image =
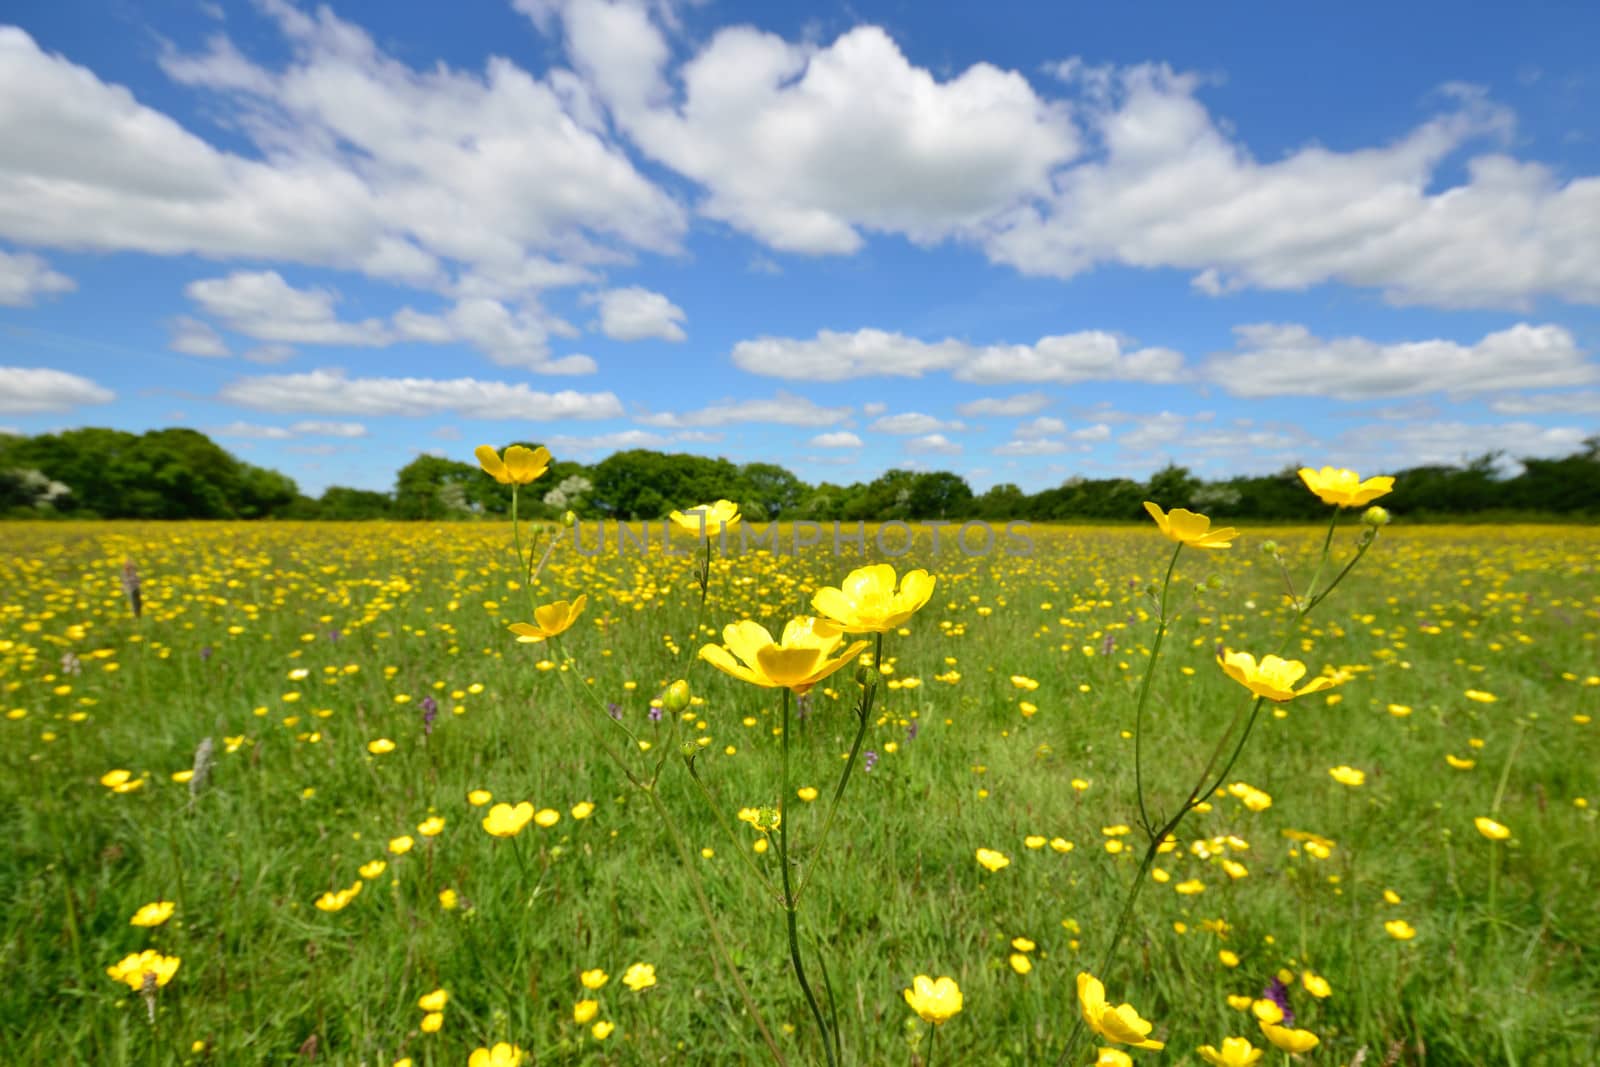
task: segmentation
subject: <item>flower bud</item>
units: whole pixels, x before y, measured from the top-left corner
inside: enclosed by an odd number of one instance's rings
[[[1279,547],[1275,541],[1270,540],[1263,541],[1260,547],[1260,551],[1265,555],[1272,556],[1278,553]]]
[[[1392,520],[1389,512],[1381,506],[1372,506],[1365,510],[1361,517],[1361,523],[1371,527],[1380,527],[1388,525]]]
[[[874,685],[877,676],[877,672],[875,668],[864,665],[858,665],[855,671],[855,679],[858,684],[864,687]]]
[[[680,754],[683,758],[691,760],[699,753],[699,747],[695,742],[686,740],[680,744]]]
[[[1217,574],[1212,574],[1207,578],[1206,583],[1207,588],[1211,590],[1217,590],[1222,588],[1224,584],[1223,578]]]
[[[690,703],[691,696],[689,687],[685,679],[680,679],[673,682],[667,689],[662,701],[664,707],[673,712],[679,712],[685,709]]]

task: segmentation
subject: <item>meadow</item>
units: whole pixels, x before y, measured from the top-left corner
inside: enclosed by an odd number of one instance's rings
[[[581,553],[559,544],[538,579],[536,602],[588,596],[577,624],[551,642],[518,644],[507,625],[531,619],[507,523],[8,523],[0,566],[0,888],[6,897],[0,1063],[466,1065],[474,1050],[514,1042],[532,1064],[765,1063],[772,1059],[716,947],[724,946],[790,1064],[824,1062],[805,1002],[790,975],[782,911],[768,889],[778,857],[760,811],[778,805],[781,699],[694,658],[727,624],[750,617],[776,628],[855,567],[882,560],[874,544],[714,553],[703,615],[692,538],[670,557],[659,549]],[[1218,668],[1218,649],[1286,649],[1337,686],[1267,708],[1225,785],[1188,818],[1152,870],[1118,959],[1099,978],[1150,1021],[1166,1049],[1131,1053],[1139,1064],[1199,1064],[1198,1047],[1245,1035],[1275,1064],[1589,1064],[1600,1062],[1600,725],[1600,528],[1575,526],[1409,527],[1391,525],[1336,592],[1296,629],[1269,538],[1296,576],[1314,569],[1322,528],[1247,529],[1228,551],[1182,554],[1142,744],[1150,802],[1171,811],[1250,694]],[[819,685],[796,708],[789,820],[808,880],[802,934],[826,966],[844,1063],[923,1064],[933,1033],[902,997],[917,975],[952,977],[963,1009],[937,1029],[938,1064],[1055,1064],[1078,1012],[1077,972],[1098,969],[1143,847],[1133,773],[1133,719],[1172,543],[1148,525],[1031,527],[1032,552],[971,554],[921,528],[895,568],[925,567],[938,582],[928,605],[887,636],[859,772],[850,778],[826,857],[808,862],[853,732],[859,680],[849,667]],[[1321,1043],[1292,1057],[1263,1041],[1252,1004],[1272,992]],[[674,815],[678,841],[595,739],[608,737],[637,775],[662,770],[654,795]],[[117,979],[107,969],[148,948],[181,961],[165,982]],[[515,837],[484,830],[494,804],[527,802],[535,815]],[[1350,555],[1360,526],[1349,512],[1333,538],[1336,559]],[[663,711],[663,694],[681,677],[693,703]],[[143,611],[135,618],[122,579],[132,561]],[[1495,840],[1474,823],[1490,817],[1510,834]],[[706,793],[684,769],[685,742]]]

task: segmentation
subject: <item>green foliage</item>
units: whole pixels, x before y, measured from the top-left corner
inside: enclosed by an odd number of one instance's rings
[[[977,496],[963,477],[951,472],[890,469],[868,483],[809,485],[779,463],[734,464],[726,459],[634,449],[615,454],[592,466],[557,458],[542,478],[520,492],[519,514],[530,519],[555,519],[569,509],[582,518],[658,519],[672,510],[726,498],[738,502],[751,521],[1013,520],[1052,521],[1094,520],[1143,521],[1145,499],[1226,519],[1313,521],[1322,514],[1320,502],[1307,493],[1294,465],[1274,473],[1205,481],[1185,467],[1169,464],[1146,480],[1072,478],[1032,495],[1004,482]],[[171,429],[135,434],[99,427],[31,437],[0,437],[0,517],[67,515],[130,518],[284,518],[449,520],[509,516],[512,488],[484,475],[474,462],[421,455],[398,470],[393,494],[331,486],[317,501],[300,495],[292,479],[238,460],[195,430]],[[1488,453],[1459,466],[1429,465],[1393,472],[1397,486],[1382,503],[1397,515],[1418,518],[1529,515],[1600,518],[1600,440],[1588,439],[1582,451],[1559,459],[1522,458],[1518,472],[1504,454]]]

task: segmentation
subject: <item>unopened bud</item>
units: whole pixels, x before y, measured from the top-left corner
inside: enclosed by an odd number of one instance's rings
[[[1372,506],[1365,510],[1361,517],[1361,523],[1371,527],[1380,527],[1388,525],[1392,520],[1390,513],[1384,508],[1380,506]]]
[[[691,698],[690,689],[685,679],[679,679],[669,685],[662,700],[664,707],[673,712],[679,712],[685,709],[689,705]]]
[[[567,528],[573,527],[577,520],[576,513],[569,509],[564,512],[561,517],[562,525]]]
[[[1217,590],[1223,587],[1224,581],[1220,575],[1212,574],[1207,578],[1206,583],[1207,588],[1211,590]]]
[[[694,741],[685,741],[680,744],[680,754],[683,758],[691,760],[699,753],[699,747]]]
[[[1279,547],[1275,541],[1269,539],[1263,542],[1260,546],[1260,550],[1263,554],[1271,556],[1278,553]]]

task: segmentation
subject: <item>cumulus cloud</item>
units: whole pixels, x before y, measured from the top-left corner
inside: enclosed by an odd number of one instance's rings
[[[44,259],[31,253],[10,253],[0,250],[0,306],[25,307],[34,305],[39,297],[71,291],[76,288],[76,283],[69,277],[52,269]]]
[[[270,343],[247,352],[246,358],[259,362],[280,362],[294,353],[289,343],[381,347],[405,341],[436,344],[467,343],[497,363],[555,375],[594,374],[597,364],[585,355],[550,358],[549,341],[552,332],[571,333],[571,328],[547,315],[531,300],[515,311],[499,301],[485,297],[463,297],[438,315],[404,307],[387,320],[372,317],[352,322],[338,316],[339,293],[323,288],[294,288],[276,271],[237,271],[225,277],[194,281],[184,291],[199,308],[237,333]],[[185,315],[178,319],[172,347],[198,355],[227,355],[227,349],[210,325]]]
[[[162,67],[179,83],[210,94],[207,100],[253,145],[249,154],[224,151],[80,65],[45,51],[20,28],[0,28],[0,235],[30,245],[295,262],[357,270],[374,277],[433,287],[460,285],[462,297],[506,298],[531,286],[589,280],[588,272],[552,277],[540,255],[578,264],[623,258],[636,249],[675,251],[687,224],[683,208],[635,169],[624,150],[607,139],[585,89],[570,72],[556,70],[538,79],[505,58],[491,58],[479,72],[437,64],[419,71],[385,53],[364,30],[323,9],[311,15],[282,0],[261,3],[288,45],[286,60],[273,68],[256,62],[219,34],[202,53],[167,52]],[[461,267],[452,284],[447,263]]]
[[[1237,351],[1213,357],[1205,368],[1206,377],[1236,395],[1245,397],[1295,395],[1364,399],[1441,392],[1464,393],[1526,388],[1551,388],[1584,385],[1600,380],[1600,366],[1585,356],[1568,330],[1559,326],[1521,324],[1487,335],[1473,345],[1438,339],[1384,344],[1356,336],[1325,340],[1296,324],[1260,324],[1236,327]]]
[[[640,415],[635,420],[643,424],[658,427],[681,427],[718,426],[739,423],[764,423],[808,427],[819,427],[835,425],[847,419],[851,413],[850,407],[823,407],[804,397],[780,392],[770,399],[756,398],[739,401],[730,401],[683,413],[662,412]]]
[[[682,326],[686,314],[662,294],[636,286],[605,291],[593,297],[599,307],[601,331],[610,338],[623,341],[633,341],[655,338],[678,343],[687,339]]]
[[[939,433],[933,433],[911,438],[905,442],[905,448],[908,453],[953,455],[960,454],[963,449],[962,445]]]
[[[1035,414],[1051,404],[1051,399],[1041,392],[1030,392],[1002,398],[982,398],[957,405],[956,409],[959,414],[970,417],[990,416],[1017,417]]]
[[[898,435],[916,435],[948,430],[952,431],[964,429],[964,425],[958,421],[946,421],[927,414],[915,412],[908,412],[880,417],[870,424],[869,429],[879,432]]]
[[[226,277],[194,281],[186,287],[185,294],[209,315],[222,321],[231,331],[264,341],[328,345],[381,346],[390,342],[389,330],[380,319],[371,318],[358,322],[340,321],[335,308],[340,296],[329,289],[295,289],[276,271],[237,271]]]
[[[82,376],[54,369],[0,366],[0,414],[36,414],[68,411],[79,406],[105,404],[115,399],[115,393]]]
[[[180,315],[173,318],[169,324],[171,335],[168,347],[173,351],[195,356],[213,358],[230,356],[231,352],[221,335],[208,323],[187,315]]]
[[[1094,443],[1110,440],[1112,432],[1106,423],[1097,423],[1069,431],[1067,423],[1060,419],[1049,417],[1039,417],[1015,428],[1013,439],[993,449],[994,454],[1013,456],[1030,456],[1059,454],[1070,450],[1088,451]]]
[[[837,431],[817,435],[810,439],[809,444],[815,447],[826,448],[858,448],[863,446],[863,440],[853,432],[845,431]]]
[[[622,0],[574,0],[552,6],[560,11],[569,54],[618,124],[644,152],[699,183],[706,191],[699,210],[779,249],[812,254],[854,252],[862,243],[862,230],[898,233],[926,243],[959,233],[1030,195],[1046,193],[1051,169],[1075,155],[1078,140],[1066,108],[1039,97],[1023,76],[982,62],[945,81],[910,63],[887,33],[875,26],[859,26],[826,45],[796,44],[749,27],[725,28],[674,73],[680,94],[669,86],[667,40],[646,6]]]
[[[1196,98],[1202,80],[1157,64],[1113,70],[1068,63],[1063,70],[1069,90],[1078,94],[1094,151],[1078,163],[1055,172],[1051,193],[994,219],[984,245],[991,259],[1029,273],[1068,278],[1102,263],[1193,269],[1196,289],[1217,296],[1242,288],[1301,289],[1327,281],[1381,289],[1392,302],[1452,306],[1524,306],[1544,294],[1582,303],[1600,303],[1600,177],[1561,180],[1549,168],[1490,150],[1465,160],[1465,180],[1444,187],[1440,170],[1473,143],[1504,141],[1513,124],[1510,114],[1470,87],[1446,86],[1442,112],[1390,143],[1340,152],[1311,144],[1271,162],[1262,162]]]
[[[1600,391],[1590,391],[1531,394],[1504,397],[1491,402],[1490,407],[1495,413],[1511,415],[1564,414],[1600,414]]]
[[[1595,432],[1578,426],[1546,426],[1524,421],[1496,423],[1468,423],[1461,420],[1413,423],[1381,423],[1354,429],[1340,436],[1339,455],[1370,470],[1393,470],[1411,466],[1460,464],[1490,452],[1504,451],[1511,459],[1564,456],[1582,450],[1584,440]]]
[[[219,393],[222,401],[257,410],[285,413],[417,416],[450,413],[471,419],[544,421],[605,419],[623,415],[622,404],[612,392],[581,393],[570,389],[552,393],[533,390],[525,384],[478,380],[473,378],[431,379],[408,377],[349,378],[339,369],[320,369],[305,373],[241,378],[225,385]]]
[[[929,372],[946,371],[961,380],[987,385],[1019,382],[1065,384],[1091,380],[1127,380],[1160,383],[1178,382],[1186,377],[1182,353],[1158,347],[1127,349],[1123,338],[1101,330],[1043,337],[1035,343],[979,346],[952,339],[929,343],[894,332],[865,328],[850,332],[822,330],[812,339],[768,337],[738,342],[731,353],[734,364],[751,373],[794,380],[836,381],[869,376],[919,377]]]
[[[285,440],[301,437],[332,437],[349,439],[367,436],[367,430],[365,424],[354,422],[337,422],[306,420],[284,426],[268,425],[237,421],[208,431],[215,437],[266,440]]]

